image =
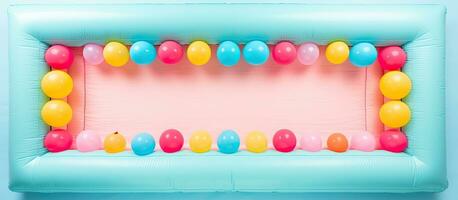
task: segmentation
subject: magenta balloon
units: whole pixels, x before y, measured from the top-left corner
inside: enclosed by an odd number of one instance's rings
[[[298,48],[297,53],[297,57],[300,63],[304,65],[311,65],[315,64],[319,56],[319,49],[317,45],[313,43],[304,43]]]
[[[374,136],[368,132],[362,132],[364,133],[356,134],[352,135],[351,142],[351,149],[356,150],[368,152],[373,151],[376,149],[376,141]]]
[[[88,152],[92,151],[99,150],[102,148],[102,143],[100,138],[97,134],[92,131],[88,130],[84,130],[77,135],[76,142],[76,149],[82,152]]]
[[[103,47],[99,45],[95,44],[87,44],[86,46],[85,44],[83,51],[83,55],[84,59],[88,64],[95,65],[101,64],[104,60],[103,53]]]
[[[320,135],[318,134],[303,134],[301,140],[301,149],[302,149],[306,151],[315,152],[320,151],[322,148],[322,140]]]

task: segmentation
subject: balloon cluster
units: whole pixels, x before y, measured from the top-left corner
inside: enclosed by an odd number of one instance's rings
[[[84,130],[77,135],[76,140],[76,149],[82,152],[88,152],[103,149],[108,153],[117,153],[125,151],[127,143],[125,137],[119,132],[114,132],[108,135],[102,140],[94,131]],[[376,150],[376,138],[371,134],[367,132],[363,132],[360,134],[353,134],[350,142],[345,135],[340,133],[334,133],[328,136],[326,146],[328,150],[335,152],[345,152],[349,149],[368,152]],[[72,135],[62,129],[57,129],[49,132],[45,138],[44,143],[45,147],[51,152],[57,152],[69,149],[72,143]],[[388,151],[395,152],[403,152],[407,146],[407,139],[403,133],[399,131],[391,130],[382,132],[380,139],[381,148]],[[162,133],[159,140],[159,145],[163,152],[170,153],[178,152],[183,148],[184,142],[183,136],[178,130],[170,129]],[[130,145],[133,153],[140,156],[152,154],[156,146],[156,142],[153,136],[145,131],[134,136],[131,140]],[[280,152],[290,152],[295,150],[297,142],[296,136],[291,130],[285,129],[281,129],[274,134],[272,138],[272,142],[274,149]],[[239,151],[240,143],[240,139],[237,133],[232,130],[225,130],[217,137],[217,147],[219,152],[226,154],[232,154]],[[188,141],[190,150],[196,153],[204,153],[210,151],[212,147],[212,138],[209,132],[200,130],[192,133]],[[262,153],[268,150],[268,138],[262,131],[253,131],[246,134],[244,140],[247,151],[255,153]],[[317,134],[304,134],[301,139],[299,148],[306,151],[312,152],[316,152],[323,149],[323,144],[321,135]]]
[[[293,62],[297,59],[302,65],[312,65],[317,62],[320,52],[319,48],[316,44],[307,42],[302,44],[297,48],[294,44],[288,41],[283,41],[274,45],[271,53],[268,45],[264,41],[254,40],[245,44],[241,51],[239,44],[232,41],[223,41],[217,47],[216,52],[216,56],[220,64],[227,67],[235,66],[240,60],[242,56],[247,63],[256,66],[264,64],[268,60],[270,53],[275,62],[279,64],[286,65]],[[109,42],[104,47],[94,44],[86,44],[83,51],[83,55],[87,63],[96,65],[102,63],[104,59],[109,65],[116,67],[120,67],[126,64],[131,60],[135,63],[141,65],[151,64],[157,57],[160,61],[166,64],[174,64],[179,62],[185,53],[185,51],[181,45],[175,41],[165,41],[158,46],[157,51],[154,45],[145,41],[139,41],[132,44],[130,48],[119,42]],[[358,67],[366,67],[374,63],[377,57],[377,51],[374,45],[365,42],[356,44],[350,49],[348,45],[341,41],[329,43],[326,49],[326,56],[329,62],[335,64],[340,64],[350,58],[351,63]],[[211,47],[205,41],[194,41],[189,44],[186,51],[187,58],[191,64],[198,66],[204,65],[208,63],[212,55]]]
[[[380,109],[379,115],[382,123],[391,128],[397,128],[405,126],[410,120],[411,114],[409,107],[400,100],[409,94],[412,86],[411,81],[408,76],[399,70],[404,66],[407,57],[402,48],[396,46],[384,47],[378,55],[376,48],[371,43],[358,43],[350,49],[347,44],[341,41],[337,41],[329,44],[326,49],[325,55],[329,62],[335,64],[341,64],[349,58],[351,63],[358,67],[365,67],[374,63],[377,58],[382,68],[387,71],[380,80],[380,89],[383,95],[392,100],[385,103]],[[41,87],[44,94],[52,99],[42,106],[41,115],[44,122],[50,126],[57,127],[62,127],[68,124],[72,118],[72,109],[68,103],[62,99],[68,96],[73,88],[73,79],[64,71],[72,65],[74,56],[70,48],[60,45],[53,45],[45,53],[45,61],[53,70],[44,75],[41,81]],[[267,44],[261,41],[252,41],[247,43],[241,51],[238,44],[231,41],[225,41],[218,45],[216,52],[217,58],[222,65],[229,67],[236,65],[240,60],[242,54],[246,62],[255,66],[264,64],[272,53],[273,60],[279,64],[290,64],[297,58],[300,63],[306,65],[314,65],[320,54],[318,46],[313,43],[304,43],[297,48],[290,42],[285,41],[277,43],[272,49],[271,54]],[[156,49],[151,43],[140,41],[133,44],[129,49],[124,45],[118,42],[110,42],[103,47],[96,44],[86,44],[83,50],[83,56],[86,62],[97,65],[105,61],[112,66],[121,67],[131,60],[138,64],[144,65],[152,63],[156,57],[164,63],[169,64],[177,63],[182,59],[184,52],[182,46],[174,41],[165,41]],[[72,136],[65,129],[54,129],[46,135],[44,145],[50,152],[57,152],[69,149],[72,143]],[[212,52],[210,46],[202,41],[194,41],[187,48],[186,55],[190,63],[198,66],[206,64],[210,60]],[[390,130],[382,133],[380,143],[383,149],[395,152],[402,152],[407,146],[406,136],[401,131]],[[159,143],[163,151],[170,153],[181,150],[183,143],[183,137],[179,131],[172,129],[164,132],[160,139]],[[295,149],[296,137],[291,131],[285,129],[277,132],[273,138],[273,145],[279,152],[288,152]],[[227,130],[222,133],[218,139],[218,150],[224,153],[233,153],[238,151],[240,140],[235,131]],[[200,153],[210,151],[213,140],[207,131],[199,131],[192,134],[189,144],[192,151]],[[255,152],[265,152],[268,145],[266,135],[258,131],[254,131],[247,134],[245,138],[245,144],[248,151]],[[155,145],[154,138],[147,133],[143,133],[132,140],[132,150],[139,155],[144,155],[152,153]],[[82,132],[77,139],[77,148],[82,151],[90,151],[98,149],[101,143],[91,132]],[[106,151],[112,153],[124,151],[126,142],[122,134],[115,132],[105,139],[103,143]],[[328,149],[337,152],[342,152],[348,150],[348,142],[343,134],[332,134],[327,141]],[[357,136],[352,138],[352,148],[365,151],[373,150],[370,133],[361,138]],[[321,138],[313,135],[304,135],[302,139],[304,150],[316,151],[321,149]],[[145,145],[149,147],[142,150]]]
[[[411,115],[411,111],[407,104],[406,104],[400,100],[405,97],[410,93],[412,86],[410,78],[403,72],[399,71],[405,64],[407,57],[402,48],[395,46],[390,46],[382,49],[378,59],[380,64],[383,69],[389,71],[384,74],[380,80],[379,85],[380,90],[383,95],[390,100],[383,105],[382,106],[379,113],[382,123],[391,128],[399,128],[405,126],[410,121]]]
[[[41,114],[43,121],[47,124],[54,127],[61,127],[67,125],[72,118],[72,110],[68,103],[60,99],[67,97],[71,92],[73,88],[73,78],[64,71],[72,65],[74,56],[70,49],[61,45],[54,45],[47,49],[45,53],[45,61],[53,70],[44,75],[41,81],[41,88],[44,94],[53,99],[49,101],[42,107]]]

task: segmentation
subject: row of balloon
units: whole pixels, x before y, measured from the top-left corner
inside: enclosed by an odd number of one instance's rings
[[[73,91],[73,79],[65,70],[69,68],[72,65],[74,58],[72,51],[67,47],[60,45],[52,45],[45,53],[45,62],[53,69],[45,74],[41,80],[41,89],[45,95],[51,98],[51,100],[44,104],[41,111],[41,115],[44,122],[50,126],[57,127],[62,127],[67,125],[72,120],[72,108],[67,102],[63,100],[66,97]]]
[[[302,65],[313,65],[318,59],[320,52],[319,47],[314,43],[303,43],[296,49],[295,45],[288,41],[283,41],[274,45],[271,51],[266,43],[261,41],[255,40],[245,44],[241,51],[237,43],[230,41],[225,41],[219,44],[216,51],[216,56],[220,64],[227,67],[232,67],[239,63],[242,56],[247,63],[256,66],[264,64],[268,59],[271,53],[275,62],[282,65],[290,64],[297,59]],[[90,64],[97,65],[105,62],[114,67],[120,67],[125,65],[131,60],[135,63],[141,65],[146,65],[150,64],[157,58],[162,62],[166,64],[174,64],[179,62],[185,54],[183,46],[174,41],[166,41],[160,44],[157,50],[153,44],[145,41],[139,41],[132,44],[130,48],[119,42],[109,42],[103,47],[96,44],[86,44],[83,50],[83,56],[86,62]],[[330,43],[327,47],[325,54],[330,63],[336,64],[340,64],[344,62],[349,58],[352,64],[359,67],[365,67],[374,63],[377,57],[377,51],[374,45],[365,42],[356,44],[350,49],[346,43],[338,41]],[[195,41],[190,43],[186,51],[187,58],[191,64],[198,66],[207,64],[211,58],[212,54],[210,45],[203,41]]]
[[[85,130],[78,134],[76,138],[76,149],[82,152],[87,152],[99,150],[103,148],[107,153],[117,153],[125,151],[127,143],[125,138],[120,132],[115,132],[106,136],[103,140],[93,131]],[[327,137],[326,149],[335,152],[345,152],[349,149],[368,152],[376,150],[376,140],[374,136],[366,131],[360,134],[355,134],[351,136],[351,142],[344,134],[338,133],[334,133]],[[63,129],[57,129],[49,132],[45,138],[44,145],[50,152],[58,152],[70,149],[72,142],[72,135]],[[406,137],[402,132],[394,130],[382,132],[379,140],[382,149],[392,152],[403,152],[406,148],[408,143]],[[184,143],[184,137],[178,130],[170,129],[163,132],[160,137],[159,142],[160,148],[167,153],[172,153],[180,151],[183,147]],[[281,129],[273,135],[272,142],[274,149],[280,152],[290,152],[296,149],[297,140],[295,134],[291,131],[287,129]],[[153,153],[157,143],[151,134],[145,132],[135,135],[131,140],[130,146],[133,152],[138,155],[147,155]],[[232,130],[225,130],[217,137],[217,146],[220,153],[231,154],[240,151],[240,139],[237,133]],[[190,137],[188,141],[190,150],[196,153],[202,153],[209,152],[212,147],[212,137],[208,131],[195,131]],[[246,134],[244,141],[247,151],[255,153],[261,153],[268,150],[268,138],[262,131],[253,131]],[[311,152],[316,152],[323,149],[323,144],[321,135],[317,134],[303,134],[301,138],[300,149]]]
[[[400,100],[404,98],[409,94],[412,88],[412,84],[410,78],[406,74],[401,71],[405,64],[407,59],[407,56],[403,49],[399,47],[387,47],[381,51],[381,55],[379,57],[384,59],[379,59],[380,64],[387,72],[380,78],[379,86],[381,93],[389,100],[382,105],[379,112],[379,116],[382,123],[389,128],[400,128],[408,124],[411,118],[411,112],[409,106]],[[402,137],[406,137],[404,134]]]

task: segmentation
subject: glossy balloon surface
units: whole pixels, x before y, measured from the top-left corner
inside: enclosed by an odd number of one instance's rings
[[[70,133],[63,129],[54,129],[56,130],[52,130],[47,133],[44,139],[44,147],[50,152],[59,152],[64,151],[70,149],[72,142],[72,136]]]
[[[179,151],[182,149],[184,141],[184,139],[182,135],[178,130],[172,129],[168,129],[161,134],[159,142],[160,146],[163,151],[167,153],[171,153]]]

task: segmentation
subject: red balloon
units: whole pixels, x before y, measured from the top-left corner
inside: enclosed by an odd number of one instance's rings
[[[406,149],[408,145],[408,141],[406,135],[400,131],[394,130],[383,131],[380,137],[380,142],[382,149],[392,152],[393,152],[397,153],[402,152]]]
[[[287,129],[282,129],[278,131],[277,131],[273,137],[273,143],[274,147],[277,151],[284,152],[290,152],[294,150],[296,145],[296,138],[295,134],[291,131]]]
[[[175,152],[180,151],[183,146],[184,140],[184,139],[181,133],[177,130],[173,129],[170,129],[163,132],[160,137],[159,143],[161,147],[162,150],[167,153],[171,153]]]
[[[405,52],[401,47],[397,46],[389,46],[391,47],[386,47],[382,49],[378,56],[378,60],[381,66],[384,70],[398,70],[402,68],[406,62],[407,56]]]
[[[290,42],[288,42],[284,41],[286,42],[281,42],[275,45],[274,50],[273,48],[272,54],[274,61],[275,61],[280,64],[289,64],[293,62],[296,59],[297,55],[296,49],[295,45]]]
[[[44,140],[44,146],[48,151],[53,152],[59,152],[64,151],[70,149],[72,142],[73,139],[71,134],[65,130],[61,129],[56,129],[48,132]]]
[[[66,47],[62,45],[54,45],[47,49],[45,53],[45,60],[49,66],[50,66],[55,69],[65,69],[69,68],[72,64],[74,59],[74,55],[73,54],[68,47]]]
[[[174,64],[179,62],[183,56],[183,49],[180,44],[174,41],[165,41],[159,46],[157,54],[158,57],[163,63],[168,64]]]

